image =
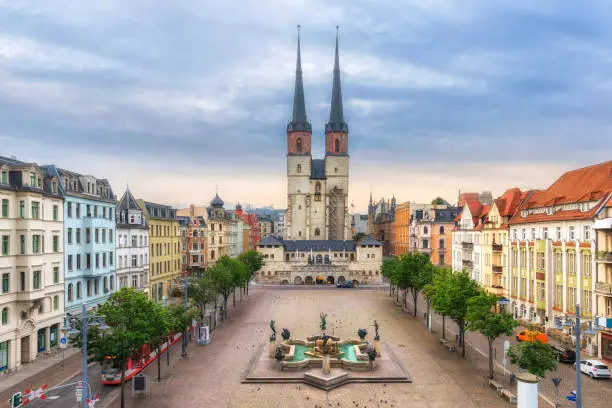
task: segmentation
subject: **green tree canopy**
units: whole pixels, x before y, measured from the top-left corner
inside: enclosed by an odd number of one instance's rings
[[[438,196],[439,197],[437,197],[431,201],[431,204],[440,205],[444,205],[448,203],[442,198]]]
[[[207,304],[214,302],[217,294],[214,282],[209,275],[203,277],[191,282],[188,288],[188,295],[198,308],[200,320],[201,322],[203,320]]]
[[[508,350],[508,355],[512,364],[516,364],[522,369],[526,370],[530,373],[539,377],[544,377],[546,372],[555,370],[557,365],[557,356],[552,347],[537,340],[533,341],[523,342],[514,345]]]
[[[248,283],[252,278],[256,272],[257,272],[263,267],[264,263],[264,259],[263,254],[253,250],[250,250],[241,254],[240,254],[238,258],[246,267],[248,277],[245,283],[247,295],[249,286]]]
[[[221,257],[214,266],[208,269],[208,276],[213,283],[216,292],[222,296],[224,301],[224,310],[222,314],[223,319],[227,318],[227,301],[234,287],[234,277],[227,261],[221,261],[225,258],[229,260],[227,257]]]
[[[494,378],[493,349],[493,343],[500,335],[511,335],[518,322],[514,319],[512,315],[504,313],[497,313],[496,308],[499,297],[495,295],[490,294],[482,289],[478,295],[468,300],[468,312],[466,318],[467,326],[470,331],[477,331],[487,338],[489,351],[489,378]]]

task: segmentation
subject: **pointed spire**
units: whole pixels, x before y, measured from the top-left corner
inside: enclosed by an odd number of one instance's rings
[[[297,51],[296,70],[294,94],[294,98],[292,119],[288,126],[288,131],[296,131],[300,130],[304,131],[311,132],[311,126],[307,119],[305,104],[305,98],[304,94],[302,73],[301,64],[300,37],[300,25],[298,25],[298,40]]]
[[[338,34],[339,26],[336,26],[336,35],[335,58],[333,74],[333,81],[332,96],[329,122],[326,125],[326,132],[333,131],[339,131],[348,132],[348,126],[344,120],[343,112],[341,86],[339,62],[339,55]]]

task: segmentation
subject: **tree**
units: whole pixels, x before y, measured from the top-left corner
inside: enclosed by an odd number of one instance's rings
[[[431,283],[432,275],[432,270],[428,268],[431,264],[429,256],[423,253],[409,253],[404,255],[399,259],[402,266],[403,280],[410,291],[412,295],[414,304],[414,316],[417,316],[417,302],[419,293],[427,284]]]
[[[366,236],[366,234],[362,232],[356,232],[353,239],[354,241],[358,241],[362,238]]]
[[[388,279],[390,283],[390,295],[391,297],[394,284],[394,275],[397,268],[398,262],[398,258],[391,258],[383,261],[381,271],[382,275]]]
[[[233,306],[236,307],[236,294],[235,289],[238,287],[242,288],[245,283],[249,279],[246,267],[244,263],[239,260],[235,258],[231,258],[224,256],[218,260],[217,264],[221,264],[223,266],[227,268],[231,275],[233,284],[232,288],[233,296]]]
[[[423,293],[427,301],[428,311],[428,315],[430,312],[430,308],[431,308],[438,312],[442,317],[442,338],[445,339],[445,320],[446,316],[443,312],[447,309],[444,303],[446,300],[443,293],[445,289],[445,285],[448,280],[447,275],[452,274],[452,270],[449,268],[434,268],[432,271],[432,280],[430,284],[426,285],[423,289]]]
[[[234,280],[230,268],[223,262],[221,262],[222,257],[214,266],[208,269],[208,275],[213,283],[216,293],[220,294],[223,298],[223,305],[224,309],[222,315],[222,320],[227,319],[227,301],[234,287]]]
[[[555,370],[557,365],[557,356],[552,347],[537,340],[522,342],[514,345],[509,349],[508,354],[511,363],[517,365],[522,369],[526,370],[530,373],[539,377],[544,377],[546,372]]]
[[[437,197],[431,201],[431,204],[439,205],[443,205],[448,204],[445,200],[440,197]]]
[[[188,295],[196,305],[199,311],[200,322],[203,321],[207,304],[214,302],[215,298],[217,294],[214,283],[209,276],[199,278],[197,281],[189,283]]]
[[[104,316],[106,324],[110,326],[110,331],[101,334],[100,331],[88,333],[92,335],[90,350],[94,357],[95,361],[103,362],[107,356],[112,356],[121,369],[121,408],[125,407],[124,389],[125,379],[125,373],[127,369],[127,360],[135,353],[141,350],[144,345],[152,341],[157,333],[152,327],[160,324],[159,319],[163,319],[159,306],[147,298],[143,293],[135,291],[131,288],[123,288],[117,292],[113,293],[107,301],[99,307],[97,314]]]
[[[493,349],[493,343],[500,335],[511,335],[518,322],[509,314],[496,312],[496,307],[499,297],[495,295],[490,294],[482,289],[478,295],[468,300],[467,326],[470,331],[477,331],[487,338],[488,342],[489,364],[489,378],[494,378]]]
[[[241,254],[240,254],[238,258],[245,266],[248,274],[248,278],[246,282],[246,293],[248,296],[248,290],[249,286],[248,283],[255,273],[259,271],[263,267],[264,263],[264,258],[262,254],[253,250],[250,250]]]

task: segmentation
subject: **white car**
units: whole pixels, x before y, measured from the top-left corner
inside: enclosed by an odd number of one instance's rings
[[[580,371],[585,374],[589,375],[592,378],[610,378],[611,374],[610,370],[602,361],[598,360],[580,360]]]

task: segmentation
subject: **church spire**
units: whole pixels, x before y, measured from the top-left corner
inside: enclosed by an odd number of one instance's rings
[[[326,125],[326,132],[337,131],[348,132],[348,126],[344,120],[343,112],[341,86],[339,60],[338,32],[339,26],[336,26],[336,31],[335,58],[333,74],[333,81],[332,96],[329,122]]]
[[[296,70],[294,94],[293,110],[292,119],[288,126],[288,131],[304,131],[311,132],[311,126],[307,119],[305,104],[301,64],[300,39],[300,27],[298,24],[298,38],[297,51]]]

